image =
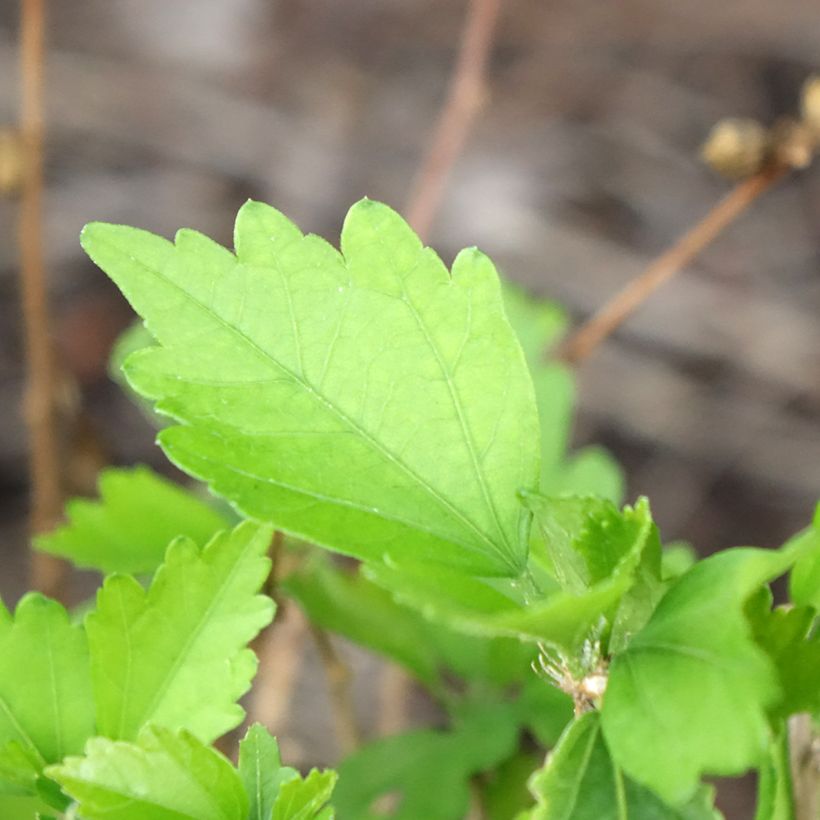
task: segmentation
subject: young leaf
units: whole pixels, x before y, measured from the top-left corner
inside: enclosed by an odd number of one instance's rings
[[[813,523],[808,529],[794,537],[791,543],[805,544],[809,545],[804,555],[797,561],[790,574],[789,583],[790,598],[796,605],[811,606],[820,611],[820,504],[815,511]]]
[[[109,576],[98,595],[97,610],[88,616],[86,625],[90,646],[98,731],[110,738],[132,740],[148,721],[172,728],[185,728],[207,743],[240,723],[244,712],[235,702],[247,690],[256,667],[256,658],[246,645],[273,616],[273,601],[258,594],[270,566],[265,555],[273,529],[247,522],[230,532],[217,534],[201,551],[189,539],[174,540],[147,593],[131,576]]]
[[[113,278],[142,317],[158,345],[131,356],[125,368],[133,386],[181,424],[164,430],[158,438],[170,458],[250,514],[322,545],[366,559],[405,558],[449,563],[483,575],[518,575],[525,566],[528,513],[517,504],[515,491],[535,486],[538,475],[538,422],[532,385],[520,347],[504,315],[497,275],[491,261],[474,249],[460,253],[450,275],[434,252],[425,248],[403,220],[386,206],[365,199],[350,210],[342,232],[342,255],[316,236],[305,236],[277,210],[251,201],[239,211],[235,234],[236,256],[194,231],[179,231],[175,245],[148,233],[120,226],[91,224],[81,239],[91,258]]]
[[[72,625],[63,606],[36,593],[30,593],[19,602],[13,619],[0,603],[0,779],[15,790],[32,794],[36,793],[37,779],[46,765],[61,760],[65,755],[79,752],[94,729],[94,712],[91,697],[91,683],[87,642],[81,628]]]
[[[733,775],[759,763],[767,746],[769,731],[767,712],[778,701],[779,689],[773,664],[753,640],[744,612],[744,603],[757,588],[787,570],[799,554],[793,549],[776,552],[748,548],[725,551],[701,562],[675,582],[660,603],[646,626],[612,662],[602,712],[602,724],[613,758],[628,773],[674,804],[689,797],[702,773]]]
[[[467,815],[470,796],[470,777],[490,769],[509,757],[516,748],[518,730],[511,705],[496,705],[473,713],[451,732],[420,730],[375,741],[344,760],[339,768],[339,782],[334,798],[340,819],[369,820],[385,816],[384,803],[396,806],[390,815],[395,820],[460,820]]]
[[[149,726],[141,732],[136,742],[113,741],[106,738],[95,738],[89,741],[83,757],[69,757],[62,764],[50,767],[47,772],[79,805],[82,820],[248,820],[248,801],[239,775],[227,759],[186,732],[175,733],[167,729]]]
[[[812,607],[771,608],[772,598],[769,589],[763,589],[750,599],[746,607],[746,615],[749,620],[753,637],[774,663],[782,691],[782,698],[775,711],[782,717],[801,712],[820,713],[820,635],[814,633],[815,611]]]
[[[294,769],[282,766],[277,742],[261,724],[255,724],[249,728],[239,747],[239,771],[249,802],[248,820],[270,820],[281,786],[290,780],[298,778],[298,772]]]
[[[67,558],[78,566],[96,569],[106,573],[114,572],[139,573],[154,571],[161,562],[168,544],[176,536],[186,536],[199,543],[207,541],[216,531],[227,527],[228,521],[210,506],[179,486],[155,473],[146,466],[129,469],[113,468],[102,471],[99,480],[100,501],[74,499],[68,502],[66,510],[69,522],[50,533],[36,538],[35,543],[37,549]]]
[[[624,775],[612,759],[601,731],[598,713],[588,712],[573,722],[566,730],[558,744],[548,757],[545,766],[530,779],[530,787],[539,804],[528,814],[529,820],[647,820],[711,820],[720,816],[712,806],[711,792],[706,789],[701,790],[690,803],[680,808],[674,808],[665,804],[650,791]]]
[[[305,778],[298,776],[282,784],[273,807],[272,820],[312,820],[320,818],[324,820],[332,820],[335,812],[328,805],[338,778],[336,772],[331,770],[319,771],[313,768]]]

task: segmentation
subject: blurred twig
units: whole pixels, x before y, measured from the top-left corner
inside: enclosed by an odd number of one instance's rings
[[[360,744],[361,738],[350,689],[351,673],[347,666],[340,658],[327,633],[321,628],[311,625],[311,631],[325,670],[333,711],[336,733],[341,752],[346,755],[356,750]]]
[[[786,166],[772,165],[738,184],[711,211],[689,230],[670,248],[658,257],[639,275],[572,334],[558,350],[555,357],[576,366],[584,360],[636,310],[641,306],[652,293],[686,266],[757,200],[757,198],[770,189],[788,170]]]
[[[502,0],[470,0],[457,61],[454,67],[446,100],[441,110],[431,143],[414,181],[405,211],[408,222],[422,239],[426,239],[442,198],[449,174],[463,148],[472,125],[486,95],[486,71],[493,35]]]
[[[57,375],[50,333],[51,327],[43,249],[42,203],[43,191],[45,0],[23,0],[21,8],[20,44],[21,97],[20,127],[24,161],[19,222],[20,281],[27,362],[27,384],[25,400],[25,413],[30,435],[31,529],[35,534],[52,528],[60,518],[62,507],[61,464],[57,427]],[[34,587],[52,595],[58,595],[65,573],[65,565],[54,557],[38,553],[32,556],[32,581]]]

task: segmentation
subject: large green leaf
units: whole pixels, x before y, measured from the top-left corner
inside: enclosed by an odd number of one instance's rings
[[[776,552],[748,548],[725,551],[701,562],[678,579],[663,598],[645,628],[633,637],[625,651],[614,658],[603,703],[602,725],[613,757],[624,770],[672,803],[679,803],[693,791],[701,774],[737,774],[761,761],[770,738],[767,711],[776,705],[780,694],[774,665],[753,639],[744,611],[744,603],[757,588],[786,571],[799,554],[794,548]]]
[[[600,728],[599,715],[594,712],[588,712],[573,722],[567,729],[555,749],[551,752],[543,769],[537,771],[530,781],[530,786],[539,804],[528,814],[529,820],[713,820],[719,816],[712,806],[711,790],[702,789],[691,802],[681,808],[674,808],[665,804],[650,791],[626,776],[612,760]]]
[[[0,788],[33,794],[37,791],[37,780],[45,765],[61,760],[65,755],[79,752],[94,729],[94,711],[91,695],[91,682],[87,642],[81,629],[71,624],[65,610],[57,603],[32,592],[19,602],[13,619],[0,603]]]
[[[373,742],[344,760],[339,768],[339,782],[334,798],[339,820],[368,820],[388,816],[398,820],[460,820],[466,816],[470,798],[470,779],[474,775],[492,768],[511,756],[517,745],[518,727],[512,706],[499,704],[473,713],[452,731],[419,730]]]
[[[517,575],[525,568],[528,513],[517,503],[516,490],[534,487],[538,477],[538,421],[531,380],[520,347],[504,314],[498,278],[492,263],[475,249],[463,251],[455,260],[451,277],[435,252],[425,248],[402,219],[385,205],[365,200],[351,208],[342,230],[342,255],[316,236],[305,236],[279,212],[260,203],[248,202],[236,218],[236,256],[194,231],[179,231],[175,244],[140,230],[103,224],[88,225],[82,243],[93,260],[115,280],[159,344],[132,356],[125,367],[132,385],[180,424],[160,433],[160,442],[171,459],[249,513],[314,542],[367,559],[385,555],[450,563],[480,574]]]
[[[66,510],[69,522],[52,532],[37,538],[35,542],[38,549],[67,558],[80,567],[89,567],[105,572],[141,573],[154,571],[161,562],[168,544],[176,536],[186,536],[200,543],[209,539],[217,530],[226,528],[227,520],[210,506],[182,488],[145,467],[127,469],[115,468],[104,470],[99,477],[100,501],[74,499],[68,502]]]
[[[103,737],[89,740],[83,757],[69,757],[62,764],[49,768],[48,772],[79,805],[79,812],[83,820],[248,820],[248,801],[239,775],[227,759],[186,732],[176,733],[166,729],[148,726],[141,732],[136,742],[112,741]]]
[[[143,725],[150,722],[173,728],[185,728],[207,743],[240,723],[244,712],[235,702],[248,688],[256,668],[256,657],[245,645],[273,618],[273,601],[258,594],[270,566],[265,554],[272,536],[272,528],[245,522],[230,532],[217,534],[201,551],[189,538],[174,540],[147,593],[131,576],[109,576],[98,595],[97,610],[87,617],[86,626],[90,644],[98,731],[111,738],[133,740]]]

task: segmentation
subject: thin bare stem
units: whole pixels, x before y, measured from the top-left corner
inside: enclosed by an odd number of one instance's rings
[[[51,327],[43,249],[43,231],[42,208],[43,192],[45,0],[23,0],[21,10],[20,48],[21,103],[20,124],[24,163],[18,237],[20,261],[20,280],[27,366],[25,412],[30,441],[31,528],[34,533],[50,530],[59,519],[62,511],[61,461],[57,429],[57,385],[54,354],[49,332]],[[65,564],[51,556],[36,553],[32,558],[32,580],[34,587],[53,595],[57,595],[65,575]]]
[[[414,181],[405,211],[409,223],[422,239],[426,238],[440,205],[449,175],[465,144],[475,118],[486,96],[486,71],[501,0],[470,0],[458,56],[452,75],[446,100],[441,110],[431,143]]]
[[[333,709],[336,733],[342,753],[346,755],[356,750],[362,741],[351,693],[351,672],[339,656],[328,635],[324,630],[311,624],[311,631],[324,667]]]
[[[684,268],[717,237],[785,174],[788,169],[782,166],[771,166],[739,184],[670,248],[654,260],[639,276],[634,279],[566,340],[556,353],[557,358],[576,366],[583,361],[663,284]]]

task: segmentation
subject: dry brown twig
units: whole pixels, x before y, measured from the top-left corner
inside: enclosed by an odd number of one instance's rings
[[[439,115],[429,147],[419,167],[405,210],[407,220],[422,240],[426,240],[441,203],[450,173],[463,149],[475,119],[487,95],[487,68],[502,0],[470,0],[461,37],[459,51],[452,73],[447,95]],[[407,705],[411,689],[410,680],[401,668],[391,664],[385,668],[379,693],[379,717],[377,730],[380,735],[394,734],[404,728],[407,722]]]
[[[464,146],[474,121],[486,97],[486,72],[494,34],[502,0],[470,0],[456,63],[453,70],[447,96],[441,110],[432,140],[413,183],[405,210],[407,220],[421,238],[426,239],[441,202],[450,173]]]
[[[756,200],[782,178],[789,168],[782,166],[771,166],[736,185],[708,214],[689,230],[670,248],[658,257],[638,276],[632,280],[617,294],[570,336],[556,353],[556,358],[576,366],[590,356],[592,352],[637,310],[653,292],[692,262],[694,258],[710,244]]]
[[[57,425],[57,371],[50,333],[51,326],[43,248],[42,203],[43,199],[44,91],[45,0],[23,0],[21,10],[20,43],[21,99],[20,128],[24,161],[18,231],[20,280],[27,366],[25,413],[30,438],[31,528],[34,534],[51,529],[60,518],[62,511],[61,461]],[[35,552],[32,556],[32,583],[35,588],[58,597],[66,573],[65,563],[51,556]]]

